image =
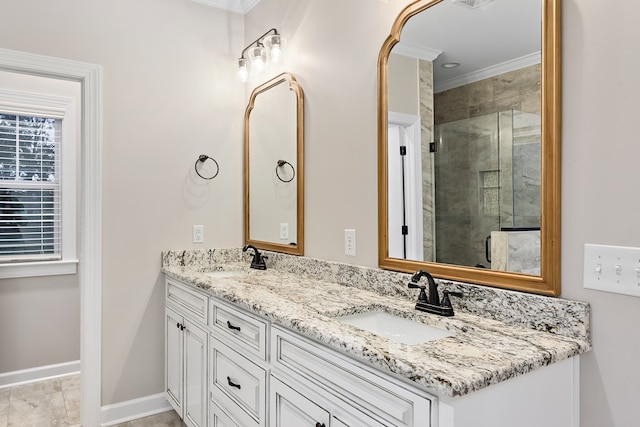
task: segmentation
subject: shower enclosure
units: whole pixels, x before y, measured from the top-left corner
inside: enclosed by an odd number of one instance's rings
[[[529,258],[539,259],[541,149],[540,142],[540,115],[514,110],[509,110],[436,125],[434,129],[435,151],[433,155],[435,182],[435,261],[452,264],[491,268],[491,235],[495,241],[501,236],[495,232],[525,232],[528,249],[521,251]],[[529,266],[530,272],[535,274],[535,266]],[[538,254],[531,253],[537,246]]]

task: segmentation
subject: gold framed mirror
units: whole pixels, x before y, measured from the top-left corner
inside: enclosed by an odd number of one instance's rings
[[[405,7],[397,17],[380,51],[378,62],[378,205],[379,267],[409,273],[423,268],[436,277],[554,296],[560,294],[560,131],[561,124],[560,0],[530,0],[515,2],[496,0],[417,0]],[[518,45],[502,49],[503,40],[517,41]],[[408,105],[415,110],[410,115],[401,110]],[[465,38],[456,46],[453,42],[461,33]],[[484,147],[496,147],[488,155]]]
[[[282,73],[252,90],[245,112],[244,121],[244,226],[245,244],[251,244],[258,248],[295,255],[303,255],[304,251],[304,97],[302,88],[291,73]]]

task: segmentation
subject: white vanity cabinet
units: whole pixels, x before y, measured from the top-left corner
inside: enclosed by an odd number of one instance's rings
[[[166,300],[166,397],[189,427],[295,427],[299,426],[324,427],[513,427],[579,427],[579,357],[570,358],[459,397],[436,396],[402,378],[395,377],[363,361],[356,360],[319,342],[281,326],[225,300],[208,296],[197,289],[168,278]]]
[[[279,426],[296,425],[281,422],[282,418],[304,413],[304,408],[310,408],[309,416],[320,416],[322,410],[326,411],[331,426],[344,425],[353,427],[368,426],[415,426],[426,427],[435,426],[433,406],[436,401],[436,397],[399,381],[375,369],[278,326],[272,326],[271,347],[272,378],[271,395],[271,408],[277,412],[271,414],[271,425]],[[294,390],[304,390],[301,396],[296,396]],[[321,425],[326,421],[320,419],[315,422]]]
[[[270,426],[275,427],[302,426],[329,427],[384,427],[384,425],[352,407],[347,403],[342,401],[331,394],[320,390],[309,390],[306,385],[291,378],[282,379],[274,373],[271,378],[270,405],[271,410],[270,417]]]
[[[222,425],[223,419],[231,425],[264,427],[268,425],[267,416],[267,393],[270,369],[268,361],[267,344],[269,323],[268,321],[215,298],[211,298],[209,309],[210,327],[209,389],[211,422],[209,426]]]
[[[166,280],[165,332],[165,394],[168,401],[189,427],[205,427],[207,423],[207,364],[208,334],[206,326],[208,297],[185,286],[173,280]]]

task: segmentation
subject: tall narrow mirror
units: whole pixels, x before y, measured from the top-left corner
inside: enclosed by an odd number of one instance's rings
[[[408,5],[397,18],[381,50],[378,63],[379,207],[379,265],[383,268],[409,272],[424,268],[439,277],[551,295],[559,295],[560,85],[560,0],[419,0]]]
[[[251,95],[245,112],[244,135],[244,164],[245,242],[259,248],[296,255],[303,255],[304,247],[304,219],[303,215],[304,197],[304,143],[303,91],[293,75],[289,73],[284,73],[255,88]]]

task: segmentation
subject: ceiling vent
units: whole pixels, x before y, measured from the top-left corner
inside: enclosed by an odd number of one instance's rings
[[[452,2],[461,6],[471,9],[476,9],[486,4],[495,1],[493,0],[452,0]]]

